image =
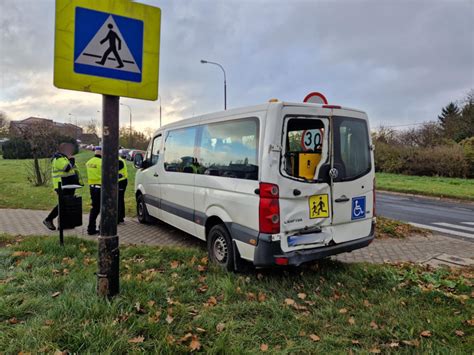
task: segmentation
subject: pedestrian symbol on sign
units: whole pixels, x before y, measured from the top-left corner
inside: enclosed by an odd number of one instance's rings
[[[79,73],[136,82],[141,82],[142,76],[143,38],[143,21],[83,8],[77,7],[75,19],[75,45],[74,72]]]

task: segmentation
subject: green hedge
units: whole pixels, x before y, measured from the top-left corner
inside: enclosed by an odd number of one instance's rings
[[[11,140],[3,144],[3,159],[29,159],[33,158],[33,152],[30,144],[27,140],[20,138],[12,138]],[[75,150],[75,154],[77,154],[79,150],[79,147],[75,139],[71,137],[59,136],[60,135],[53,137],[54,144],[48,146],[42,147],[38,153],[38,158],[47,158],[51,157],[56,150],[58,145],[63,142],[70,143],[74,144]]]

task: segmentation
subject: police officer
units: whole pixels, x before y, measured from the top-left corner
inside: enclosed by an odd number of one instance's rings
[[[126,162],[123,158],[119,157],[119,169],[118,186],[119,190],[118,195],[118,223],[124,223],[125,213],[125,203],[124,199],[125,197],[125,193],[128,183],[128,174]]]
[[[94,235],[100,233],[96,226],[96,219],[100,212],[101,194],[101,190],[102,154],[102,150],[100,146],[94,148],[95,153],[94,157],[87,161],[86,166],[89,188],[90,186],[90,194],[92,207],[90,211],[89,218],[89,223],[87,229],[88,235]]]
[[[79,172],[75,164],[75,160],[73,156],[74,152],[74,146],[70,143],[61,143],[58,148],[58,152],[55,153],[52,158],[52,178],[53,188],[56,193],[59,193],[59,183],[61,182],[62,186],[73,185],[81,185],[82,183]],[[56,228],[53,222],[58,215],[58,206],[57,204],[43,222],[46,227],[51,230],[55,230]],[[74,195],[75,188],[63,189],[63,195]]]

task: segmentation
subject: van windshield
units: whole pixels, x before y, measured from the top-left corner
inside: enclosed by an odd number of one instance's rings
[[[287,122],[285,134],[284,173],[291,177],[312,181],[317,176],[316,171],[320,164],[323,150],[324,138],[324,133],[325,129],[322,121],[316,117],[287,117],[286,122]]]

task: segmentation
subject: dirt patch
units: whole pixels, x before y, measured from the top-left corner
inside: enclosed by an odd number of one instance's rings
[[[376,239],[385,239],[389,238],[402,239],[408,237],[412,235],[419,235],[426,236],[431,234],[431,232],[427,230],[412,226],[412,225],[383,217],[377,217],[376,232]]]

